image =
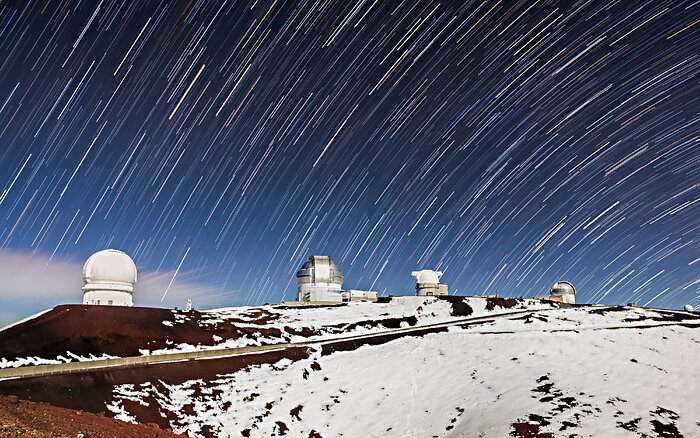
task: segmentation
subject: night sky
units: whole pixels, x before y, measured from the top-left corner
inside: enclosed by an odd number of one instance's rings
[[[331,255],[345,272],[345,287],[376,290],[381,294],[413,294],[412,269],[441,269],[453,295],[496,293],[506,297],[545,294],[557,279],[575,283],[579,302],[624,303],[668,307],[700,303],[700,1],[377,1],[97,1],[0,1],[0,251],[28,253],[54,261],[86,259],[93,251],[114,246],[129,253],[143,272],[172,272],[171,284],[185,280],[210,284],[209,292],[191,297],[196,304],[243,305],[295,298],[294,272],[312,254]]]

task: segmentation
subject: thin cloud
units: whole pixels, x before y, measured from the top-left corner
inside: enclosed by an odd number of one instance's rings
[[[50,256],[40,253],[5,250],[0,256],[0,323],[1,327],[37,312],[61,304],[82,303],[82,271],[83,261],[70,258],[59,259],[55,257],[49,261]],[[134,294],[134,305],[150,307],[183,308],[188,298],[192,300],[195,308],[203,308],[234,304],[238,294],[229,290],[224,290],[218,285],[201,282],[201,273],[179,271],[175,282],[171,285],[166,298],[162,303],[161,298],[174,275],[174,271],[150,271],[140,268]]]

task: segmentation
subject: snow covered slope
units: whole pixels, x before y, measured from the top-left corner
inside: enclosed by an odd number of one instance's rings
[[[515,319],[495,318],[490,322],[417,337],[408,336],[379,345],[365,345],[349,351],[334,351],[318,347],[308,358],[251,365],[237,372],[172,384],[158,380],[114,386],[109,409],[117,418],[135,421],[134,413],[148,404],[165,415],[174,431],[194,436],[413,437],[662,437],[700,437],[700,332],[697,318],[638,309],[575,308],[551,310]]]
[[[271,305],[192,311],[132,307],[76,305],[62,305],[0,331],[0,368],[80,361],[130,356],[161,354],[295,342],[377,332],[391,328],[407,327],[447,321],[473,316],[497,314],[520,309],[552,308],[552,305],[533,300],[493,299],[446,297],[435,299],[416,297],[396,297],[381,303],[354,302],[334,307],[291,307]]]

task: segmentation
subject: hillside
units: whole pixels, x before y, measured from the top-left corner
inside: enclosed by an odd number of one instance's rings
[[[700,347],[700,320],[693,314],[615,307],[586,307],[564,308],[532,300],[511,300],[451,297],[447,300],[407,297],[380,303],[352,303],[341,307],[293,308],[273,306],[221,309],[204,312],[180,312],[160,310],[145,318],[133,318],[134,327],[119,330],[119,320],[101,322],[101,333],[84,329],[92,349],[73,350],[82,343],[46,339],[44,345],[55,345],[51,353],[40,356],[42,348],[25,343],[25,352],[18,347],[3,362],[10,367],[31,359],[65,361],[55,354],[69,351],[77,356],[131,354],[165,356],[171,352],[301,341],[306,343],[256,354],[126,367],[20,379],[0,380],[0,393],[93,412],[104,412],[124,421],[155,424],[189,436],[430,437],[503,437],[638,436],[661,437],[700,436],[697,414],[700,409]],[[25,339],[38,339],[36,333],[49,333],[50,321],[62,320],[48,313],[0,332],[0,352],[21,332]],[[113,339],[123,332],[130,349],[119,350],[117,341],[95,343],[94,339]],[[138,340],[139,326],[144,330],[143,341]],[[82,306],[72,306],[75,315]]]
[[[349,303],[338,306],[294,307],[271,305],[191,311],[135,307],[77,305],[62,305],[0,331],[0,368],[91,360],[98,358],[131,356],[294,342],[376,332],[388,329],[443,322],[471,316],[495,314],[513,309],[551,308],[553,304],[543,304],[533,300],[498,299],[494,298],[465,300],[459,297],[442,297],[438,299],[396,297],[384,299],[379,303]]]

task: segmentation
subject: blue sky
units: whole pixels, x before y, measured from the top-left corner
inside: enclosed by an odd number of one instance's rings
[[[13,1],[0,11],[0,253],[8,266],[23,265],[7,273],[2,313],[19,314],[53,303],[78,300],[81,262],[97,250],[114,247],[130,254],[146,277],[165,278],[180,268],[174,287],[191,286],[195,302],[222,305],[256,304],[293,298],[295,270],[312,254],[331,255],[343,269],[348,286],[391,294],[412,293],[414,269],[440,269],[453,293],[525,296],[545,293],[557,279],[575,283],[581,302],[636,303],[675,308],[700,303],[700,170],[698,73],[700,45],[692,1],[545,2],[447,1],[361,2],[330,1],[182,2]]]

